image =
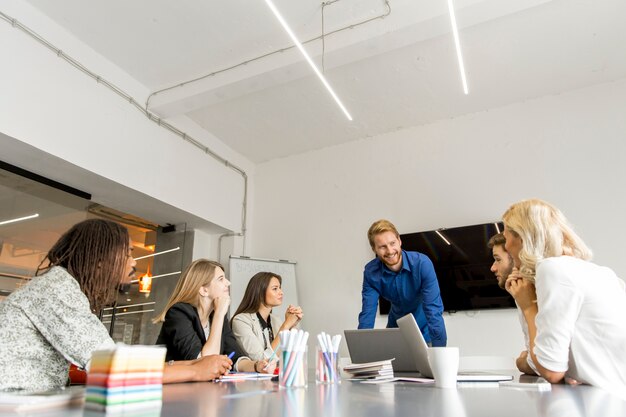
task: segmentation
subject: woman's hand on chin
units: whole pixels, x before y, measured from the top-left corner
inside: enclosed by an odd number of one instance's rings
[[[215,313],[222,317],[226,315],[231,301],[230,296],[226,295],[225,296],[221,296],[214,299],[214,307]]]

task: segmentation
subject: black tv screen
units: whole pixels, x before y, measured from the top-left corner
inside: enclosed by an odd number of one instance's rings
[[[490,270],[493,260],[491,250],[486,246],[489,238],[499,232],[494,222],[476,225],[407,234],[401,234],[402,248],[407,251],[416,251],[427,255],[433,263],[438,280],[445,311],[456,311],[482,309],[492,309],[516,307],[513,298],[504,290],[499,288],[496,278]],[[380,307],[381,315],[389,312],[389,303],[381,298]],[[497,226],[501,232],[504,226],[498,222]]]

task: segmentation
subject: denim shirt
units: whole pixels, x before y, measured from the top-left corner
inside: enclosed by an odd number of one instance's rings
[[[396,320],[412,312],[427,342],[431,342],[433,346],[445,346],[447,341],[445,326],[442,315],[443,307],[438,283],[432,262],[426,255],[416,252],[409,252],[402,250],[402,267],[398,272],[390,271],[378,257],[365,265],[364,272],[362,294],[362,310],[359,316],[359,329],[373,328],[379,296],[391,302],[391,310],[388,317],[387,327],[397,327]]]

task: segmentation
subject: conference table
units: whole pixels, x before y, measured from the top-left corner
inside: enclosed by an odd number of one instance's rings
[[[235,382],[213,382],[172,384],[163,386],[163,401],[161,409],[129,411],[112,414],[83,411],[82,407],[46,412],[46,416],[75,416],[94,417],[111,415],[133,417],[286,417],[398,416],[475,417],[503,417],[564,416],[568,417],[589,416],[599,417],[626,416],[626,401],[600,389],[589,386],[553,385],[551,391],[543,392],[525,389],[500,387],[495,383],[479,383],[459,384],[457,388],[443,389],[434,386],[407,382],[398,382],[373,385],[345,380],[335,385],[317,385],[311,377],[307,388],[280,389],[277,383],[269,380],[250,380]],[[515,378],[520,378],[516,371]]]

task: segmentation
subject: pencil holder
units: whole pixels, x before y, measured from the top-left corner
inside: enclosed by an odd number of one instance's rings
[[[337,352],[329,352],[317,345],[315,358],[316,362],[316,384],[330,384],[341,383],[340,374],[338,366],[338,356]]]
[[[306,346],[304,346],[299,349],[290,351],[283,351],[281,355],[281,359],[279,367],[279,388],[302,388],[307,386],[308,373],[307,370],[307,355],[308,351]]]

